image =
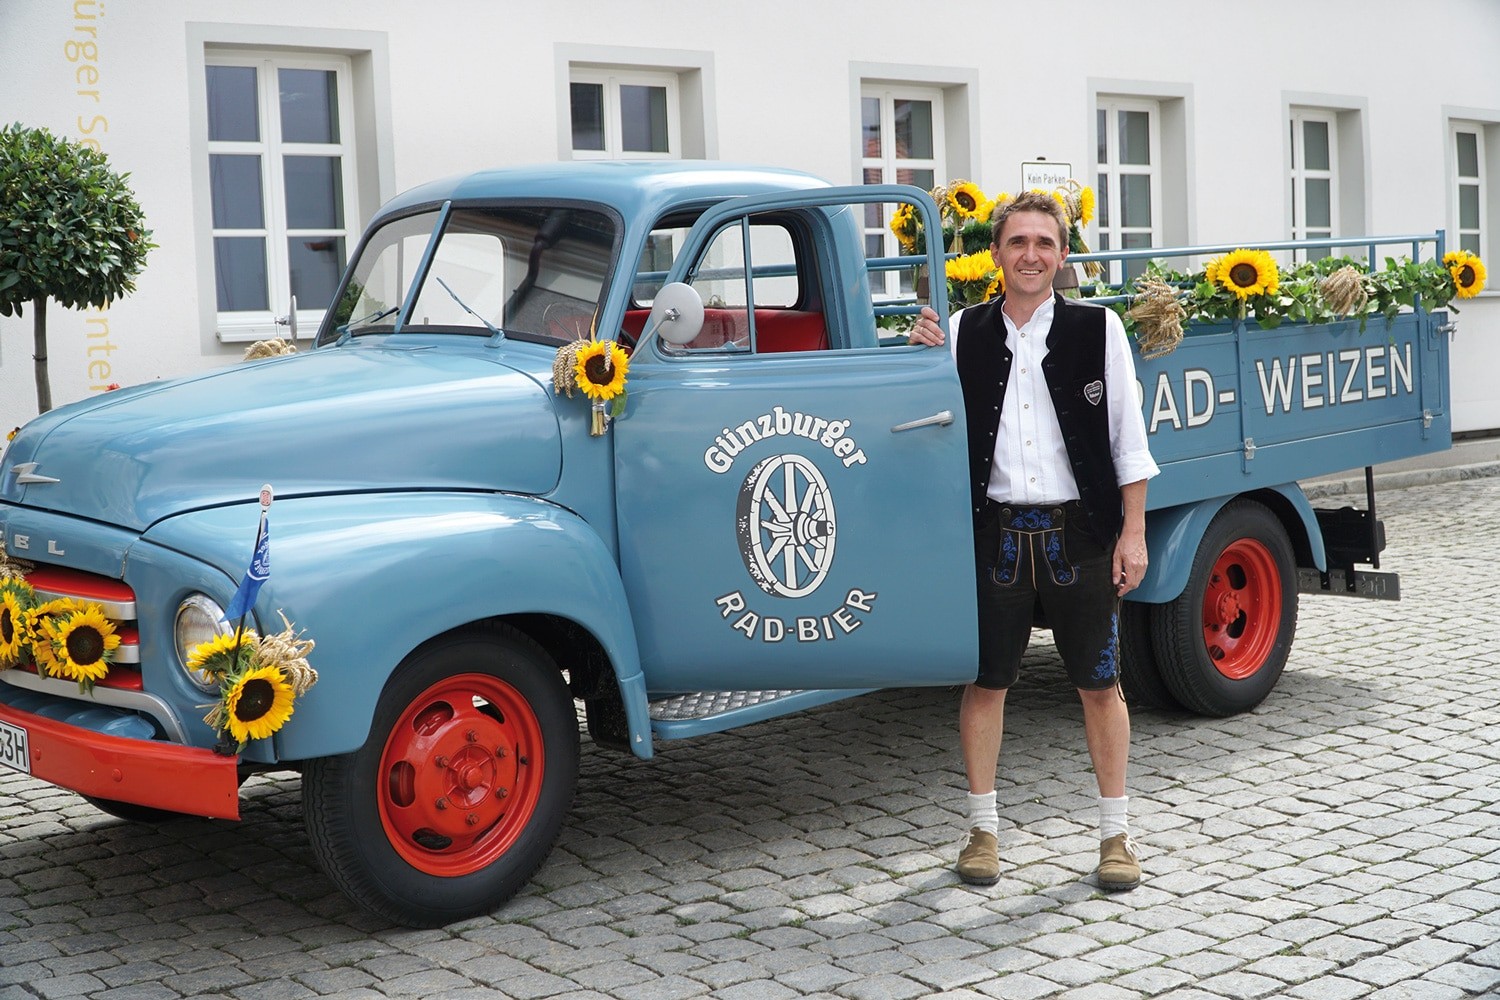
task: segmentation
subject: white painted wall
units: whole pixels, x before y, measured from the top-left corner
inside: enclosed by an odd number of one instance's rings
[[[1017,187],[1020,161],[1041,157],[1071,162],[1082,178],[1092,168],[1093,95],[1127,90],[1181,96],[1185,110],[1188,241],[1254,243],[1282,239],[1287,232],[1286,107],[1310,98],[1363,108],[1366,230],[1386,235],[1449,227],[1446,114],[1460,108],[1500,123],[1500,3],[1484,0],[1415,4],[1402,0],[1268,0],[1248,6],[1205,5],[1199,0],[1079,0],[1053,8],[1009,1],[963,7],[926,0],[871,0],[854,4],[554,0],[548,4],[471,0],[308,2],[304,0],[154,0],[150,3],[0,0],[0,120],[46,125],[67,136],[97,138],[117,169],[128,171],[159,244],[134,294],[95,316],[49,308],[53,393],[58,404],[80,398],[106,382],[137,383],[233,362],[243,347],[215,343],[205,223],[206,164],[194,155],[193,46],[206,36],[302,44],[376,38],[375,156],[366,206],[433,177],[499,164],[556,160],[567,109],[565,53],[583,47],[683,52],[705,64],[706,146],[711,157],[801,167],[840,183],[856,181],[855,82],[871,65],[923,79],[971,82],[971,178],[990,192]],[[1454,351],[1453,406],[1457,430],[1500,429],[1500,292],[1464,305]],[[0,319],[0,430],[35,414],[29,317]],[[87,62],[98,68],[98,84],[81,87],[76,75]],[[92,40],[98,45],[94,61],[68,43]],[[1490,254],[1500,259],[1500,231]]]

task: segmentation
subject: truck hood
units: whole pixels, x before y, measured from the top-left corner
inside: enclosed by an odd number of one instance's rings
[[[560,432],[549,393],[535,378],[502,363],[493,350],[357,344],[243,364],[198,376],[110,392],[48,413],[28,424],[6,452],[0,472],[0,498],[140,530],[161,519],[186,510],[254,500],[262,483],[270,483],[278,496],[421,489],[503,491],[538,495],[556,488],[561,468]]]

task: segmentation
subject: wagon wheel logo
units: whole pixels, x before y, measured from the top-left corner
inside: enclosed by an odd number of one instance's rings
[[[742,557],[752,578],[762,590],[775,596],[797,598],[813,593],[823,582],[832,561],[835,545],[835,511],[828,485],[815,465],[802,455],[787,454],[768,457],[757,464],[743,482],[737,506],[737,531]]]

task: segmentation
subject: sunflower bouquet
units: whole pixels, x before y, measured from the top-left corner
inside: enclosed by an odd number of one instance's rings
[[[0,670],[27,664],[33,665],[39,676],[60,678],[77,682],[80,693],[90,693],[97,682],[105,678],[121,641],[112,622],[108,619],[100,605],[68,598],[41,601],[24,577],[11,573],[4,563],[0,565],[0,595]]]
[[[284,631],[264,637],[251,630],[237,630],[200,643],[189,654],[186,666],[218,681],[219,697],[203,720],[234,743],[237,753],[251,740],[267,738],[281,729],[293,714],[295,701],[317,681],[317,673],[306,660],[315,643],[301,637],[283,615]]]
[[[608,419],[620,416],[624,411],[629,360],[627,353],[613,340],[582,339],[559,348],[553,364],[554,390],[571,398],[576,388],[591,400],[590,434],[595,436],[602,435],[607,427]]]

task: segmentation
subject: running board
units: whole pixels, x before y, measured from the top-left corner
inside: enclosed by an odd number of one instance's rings
[[[1358,597],[1385,600],[1400,600],[1399,576],[1395,573],[1336,569],[1331,569],[1326,573],[1320,573],[1316,568],[1298,567],[1298,590],[1303,593]]]
[[[649,712],[653,734],[660,739],[677,739],[722,731],[868,693],[878,688],[860,689],[833,689],[697,692],[649,703]]]

